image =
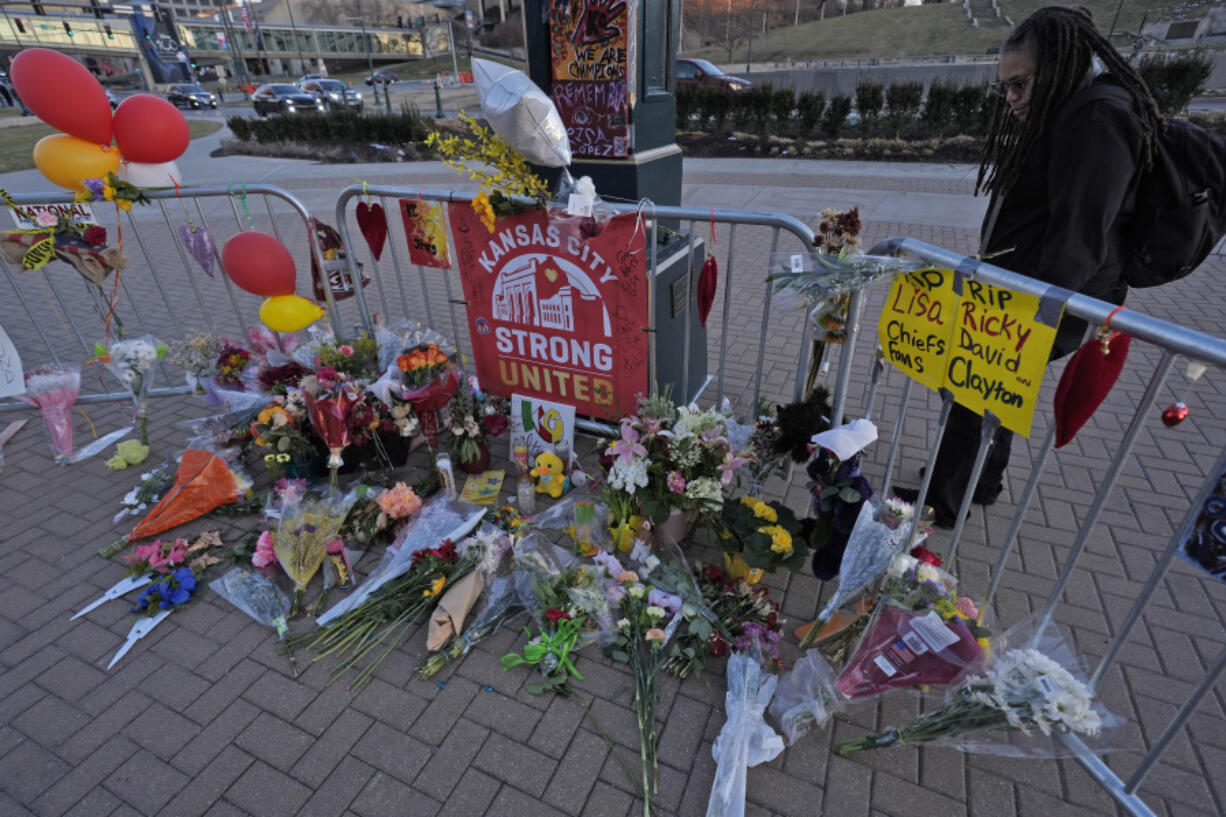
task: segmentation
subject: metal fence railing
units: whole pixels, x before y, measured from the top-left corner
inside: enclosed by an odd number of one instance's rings
[[[1066,314],[1086,319],[1092,327],[1106,324],[1158,349],[1158,356],[1130,421],[1115,444],[1110,461],[1077,528],[1059,572],[1039,611],[1039,631],[1049,625],[1096,530],[1110,495],[1131,458],[1143,424],[1154,417],[1154,404],[1178,354],[1216,368],[1226,368],[1226,341],[1129,309],[1112,315],[1116,305],[1058,288],[914,239],[896,238],[879,243],[869,254],[907,256],[939,268],[956,270],[967,278],[1041,297],[1054,297],[1064,301]],[[1138,794],[1138,788],[1226,668],[1226,649],[1217,655],[1164,730],[1151,743],[1142,760],[1123,779],[1075,735],[1063,735],[1060,739],[1096,782],[1133,815],[1150,815],[1154,813]],[[1202,507],[1226,471],[1226,446],[1165,546],[1090,677],[1090,688],[1097,689],[1125,646],[1197,522]],[[986,596],[988,604],[994,599],[1025,524],[1045,469],[1052,457],[1056,439],[1054,419],[1046,429],[1039,428],[1036,414],[1036,439],[1041,439],[994,566]],[[837,423],[844,412],[850,376],[856,364],[852,351],[866,323],[863,318],[867,289],[853,295],[847,328],[848,334],[836,377],[838,398]],[[964,533],[973,494],[993,440],[991,433],[984,433],[944,557],[952,563]],[[896,415],[890,418],[893,430],[885,466],[883,495],[887,495],[903,439],[902,430],[912,398],[913,380],[904,379]],[[929,488],[939,445],[949,416],[953,396],[944,391],[940,414],[928,440],[925,472],[919,489],[922,498]],[[878,391],[889,371],[878,358],[873,360],[863,415],[871,416],[878,401]]]

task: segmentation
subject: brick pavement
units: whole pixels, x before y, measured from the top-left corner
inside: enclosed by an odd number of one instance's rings
[[[326,661],[294,677],[273,636],[209,592],[155,631],[109,673],[103,669],[132,623],[123,604],[112,602],[74,623],[67,616],[122,576],[122,565],[100,561],[94,551],[124,529],[110,520],[132,478],[107,473],[100,457],[62,471],[51,467],[36,416],[9,445],[0,479],[0,572],[10,585],[0,597],[0,815],[309,815],[629,815],[642,810],[616,760],[572,702],[527,695],[528,671],[499,672],[497,658],[520,638],[509,630],[479,645],[465,661],[429,683],[409,679],[409,670],[425,652],[420,632],[406,641],[356,696],[326,682]],[[830,754],[835,742],[914,715],[918,704],[905,694],[852,709],[824,733],[810,735],[770,764],[749,771],[748,815],[910,816],[915,814],[1072,816],[1117,813],[1114,804],[1073,761],[1020,761],[941,750],[908,748],[844,759]],[[1226,435],[1216,372],[1191,385],[1179,366],[1158,401],[1183,400],[1193,408],[1189,421],[1171,430],[1148,418],[1136,450],[1056,616],[1089,661],[1097,660]],[[764,209],[777,200],[807,220],[820,207],[872,199],[878,221],[865,212],[866,243],[901,233],[966,252],[975,246],[975,219],[965,217],[968,169],[699,162],[687,164],[686,204]],[[1135,748],[1153,740],[1223,643],[1226,591],[1178,562],[1102,687],[1103,701],[1127,720],[1121,743]],[[1087,428],[1050,463],[995,606],[998,619],[1010,624],[1042,603],[1157,355],[1138,343],[1119,385]],[[659,806],[665,814],[703,814],[714,770],[710,747],[723,722],[723,685],[718,667],[712,678],[662,684]],[[1226,790],[1214,774],[1226,759],[1226,703],[1219,683],[1140,790],[1159,815],[1222,813]],[[155,236],[176,208],[136,214],[147,241],[127,279],[152,328],[213,323],[230,332],[237,326],[221,281],[190,273],[205,300],[224,306],[201,314],[173,246]],[[728,392],[743,407],[751,401],[764,289],[760,281],[770,234],[738,228],[728,326]],[[1002,503],[975,511],[958,556],[958,572],[967,588],[983,589],[1026,472],[1031,446],[1018,441]],[[637,737],[623,668],[585,653],[581,694],[621,753],[636,762]],[[1207,284],[1223,265],[1216,258],[1188,281],[1133,296],[1131,307],[1217,333],[1226,298]],[[61,354],[76,355],[72,325],[92,332],[98,321],[87,293],[63,270],[55,284],[65,303],[39,322]],[[765,395],[782,400],[790,395],[799,319],[775,310],[762,370]],[[328,221],[335,192],[349,179],[299,163],[245,165],[294,190]],[[912,400],[897,483],[912,484],[936,415],[936,400]],[[186,438],[174,424],[205,413],[189,398],[167,398],[154,403],[154,457],[170,455]],[[807,575],[767,577],[794,623],[811,616],[828,590]],[[443,167],[401,165],[344,172],[413,187],[446,187],[454,177]],[[0,302],[0,322],[32,356],[44,354],[36,326],[25,323],[12,298]],[[105,431],[128,421],[122,404],[86,405],[94,425]],[[882,385],[877,404],[888,419],[898,410],[901,380],[892,376]],[[805,491],[799,474],[790,486],[774,479],[767,490],[803,509]],[[437,325],[446,332],[446,291],[437,277],[427,287]],[[890,425],[885,421],[865,471],[879,483]],[[235,229],[228,203],[205,208],[219,236]],[[299,228],[281,216],[277,220],[306,275]],[[1108,764],[1125,775],[1140,757],[1136,752],[1108,755]],[[868,376],[854,375],[849,408],[863,405]],[[407,268],[406,302],[419,314],[420,286]],[[187,528],[238,530],[243,520],[220,519]],[[721,288],[712,317],[712,337],[723,333]],[[726,274],[728,230],[721,227],[716,244]],[[389,285],[389,313],[399,315],[400,293]],[[272,222],[262,204],[252,208],[258,227]],[[165,300],[155,288],[148,265],[167,283]],[[917,204],[929,210],[918,222],[890,217],[917,213]],[[24,281],[31,291],[42,305],[42,281]],[[883,294],[878,287],[865,314],[874,315]],[[254,316],[254,301],[239,295],[240,308]],[[88,438],[87,425],[76,422],[78,441]]]

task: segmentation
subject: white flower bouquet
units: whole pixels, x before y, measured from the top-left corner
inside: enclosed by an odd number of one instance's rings
[[[141,445],[148,445],[148,397],[153,378],[153,367],[166,353],[166,345],[160,345],[150,334],[132,339],[115,341],[103,349],[97,349],[107,367],[129,391],[133,399],[136,417],[140,419]]]

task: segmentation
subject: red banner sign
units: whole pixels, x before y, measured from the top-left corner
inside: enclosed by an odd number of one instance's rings
[[[448,210],[463,284],[476,369],[482,389],[504,397],[516,393],[575,405],[578,414],[614,421],[634,411],[637,395],[647,392],[648,356],[645,233],[634,214],[607,220],[598,235],[586,237],[580,233],[581,219],[532,211],[498,220],[494,233],[489,232],[468,203],[452,203]]]

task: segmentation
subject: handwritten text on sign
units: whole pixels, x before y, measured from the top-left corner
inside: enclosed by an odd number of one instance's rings
[[[1003,427],[1028,437],[1040,386],[1059,320],[1039,321],[1040,298],[972,280],[963,281],[961,297],[953,291],[954,273],[949,270],[925,270],[898,277],[891,289],[879,325],[879,336],[887,357],[897,367],[930,388],[948,388],[956,402],[981,414],[989,410],[1000,419]]]

